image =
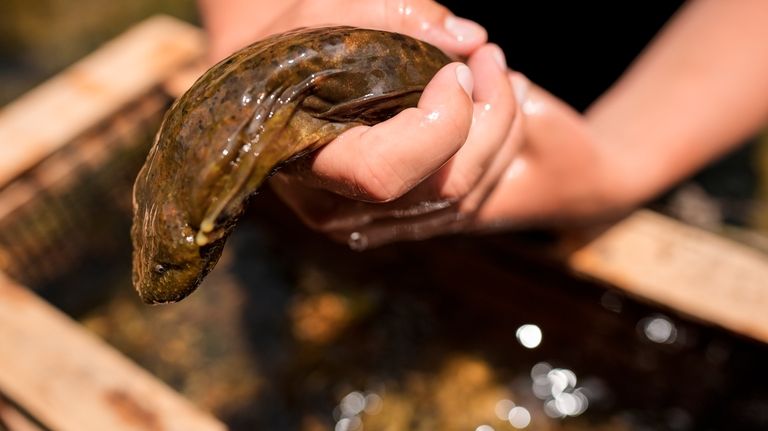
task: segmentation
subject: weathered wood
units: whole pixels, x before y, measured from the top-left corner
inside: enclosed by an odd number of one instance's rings
[[[761,252],[708,232],[684,224],[647,210],[641,210],[604,231],[595,238],[571,251],[566,258],[567,265],[576,272],[589,278],[613,285],[629,293],[762,341],[768,342],[768,256]]]
[[[45,157],[114,113],[127,103],[134,100],[162,82],[185,65],[201,57],[204,49],[202,32],[195,27],[169,17],[157,16],[144,21],[55,77],[26,94],[0,111],[0,187]]]
[[[209,415],[197,409],[182,397],[60,312],[27,290],[4,277],[0,277],[0,384],[0,389],[48,427],[60,431],[219,431],[225,429],[224,425]]]

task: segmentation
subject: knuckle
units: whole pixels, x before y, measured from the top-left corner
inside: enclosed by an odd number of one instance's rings
[[[452,175],[442,188],[441,188],[439,193],[440,199],[450,201],[457,201],[462,199],[468,195],[472,190],[474,185],[474,181],[466,175]]]

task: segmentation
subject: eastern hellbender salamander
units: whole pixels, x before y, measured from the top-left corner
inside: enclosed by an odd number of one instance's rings
[[[133,194],[133,283],[145,303],[163,303],[179,301],[191,293],[214,266],[248,199],[274,170],[286,162],[320,148],[351,127],[378,123],[417,103],[426,84],[450,59],[435,47],[401,34],[347,27],[330,27],[298,30],[270,37],[240,50],[207,71],[167,112],[150,153],[135,182]]]

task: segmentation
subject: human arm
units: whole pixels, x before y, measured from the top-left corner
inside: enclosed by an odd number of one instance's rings
[[[620,215],[648,200],[742,142],[768,121],[768,25],[768,3],[760,0],[725,2],[714,0],[697,0],[685,5],[614,86],[595,102],[582,117],[541,89],[533,87],[525,119],[525,143],[520,155],[511,167],[507,180],[500,183],[478,216],[477,228],[592,222]]]
[[[768,121],[768,8],[768,2],[760,0],[741,0],[733,2],[713,0],[690,1],[659,35],[655,41],[616,85],[591,106],[586,114],[586,119],[596,138],[614,153],[611,158],[624,161],[622,170],[628,173],[624,187],[632,193],[636,202],[648,199],[744,141]]]

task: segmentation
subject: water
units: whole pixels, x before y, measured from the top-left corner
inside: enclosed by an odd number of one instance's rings
[[[192,399],[226,421],[234,429],[369,430],[581,430],[756,430],[768,428],[768,347],[628,298],[622,293],[579,281],[502,246],[513,238],[456,238],[401,245],[360,253],[311,234],[279,209],[266,193],[255,210],[261,221],[248,223],[235,233],[221,264],[195,294],[182,303],[161,308],[141,306],[126,283],[110,303],[84,316],[84,323]]]

